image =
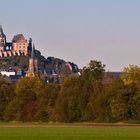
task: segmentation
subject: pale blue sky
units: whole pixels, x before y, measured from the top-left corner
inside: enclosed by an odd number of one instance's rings
[[[32,37],[37,49],[39,49],[43,55],[47,57],[50,56],[61,58],[67,61],[71,61],[76,63],[81,68],[88,63],[91,59],[95,59],[100,60],[105,64],[107,70],[117,71],[130,64],[135,64],[140,65],[140,0],[0,0],[0,24],[2,25],[8,41],[11,41],[13,36],[18,33],[23,33],[26,38]]]

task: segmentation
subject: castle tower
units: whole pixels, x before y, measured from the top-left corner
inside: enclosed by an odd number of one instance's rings
[[[4,33],[1,25],[0,26],[0,51],[3,51],[6,44],[6,37]]]
[[[29,65],[27,75],[29,77],[35,77],[35,74],[38,73],[38,62],[36,58],[35,57],[35,47],[33,43],[32,51],[31,52],[31,56],[29,60]]]

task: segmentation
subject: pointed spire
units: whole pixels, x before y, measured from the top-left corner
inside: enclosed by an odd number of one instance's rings
[[[35,51],[35,46],[33,42],[33,48]]]
[[[31,58],[34,58],[35,54],[34,55],[35,51],[35,46],[33,42],[32,52],[31,53]]]
[[[33,44],[32,43],[32,38],[29,38],[29,43]]]

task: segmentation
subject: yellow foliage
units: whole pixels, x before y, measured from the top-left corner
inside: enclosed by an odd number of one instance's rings
[[[134,84],[140,83],[140,67],[139,67],[136,65],[129,65],[129,66],[124,68],[123,73],[121,77],[121,78],[123,81],[125,85],[130,85],[128,84],[136,83]]]

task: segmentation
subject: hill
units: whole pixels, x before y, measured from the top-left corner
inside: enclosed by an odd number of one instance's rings
[[[77,65],[71,62],[67,62],[61,59],[52,57],[44,58],[46,57],[42,56],[40,51],[39,50],[35,50],[35,55],[38,61],[38,64],[39,74],[45,78],[48,82],[55,82],[59,83],[64,80],[65,77],[72,74],[77,75],[79,70]],[[28,66],[30,55],[30,54],[27,56],[23,56],[25,55],[18,56],[4,57],[0,58],[0,71],[4,70],[7,71],[10,69],[21,69],[26,75],[27,69],[28,71]]]

